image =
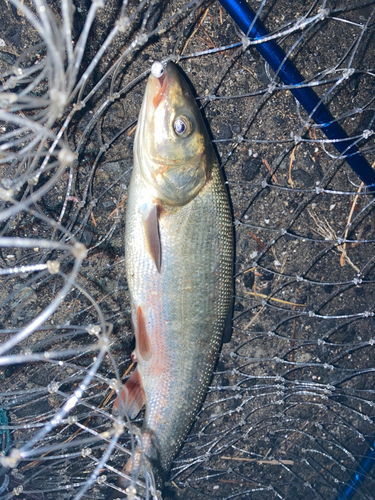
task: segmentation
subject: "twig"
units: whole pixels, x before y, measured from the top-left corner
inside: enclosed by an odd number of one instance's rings
[[[138,125],[134,125],[133,127],[127,134],[128,137],[131,136],[132,133],[136,130],[137,126]]]
[[[306,304],[301,304],[290,302],[285,300],[267,296],[267,295],[256,292],[252,292],[244,291],[245,294],[247,294],[251,295],[255,297],[263,298],[285,304],[295,306],[305,307],[308,305]]]
[[[208,39],[212,45],[213,48],[217,48],[214,43],[212,39],[205,28],[202,25],[201,27],[202,31],[203,31]]]
[[[295,151],[297,146],[295,146],[292,151],[289,165],[289,172],[288,183],[293,189],[294,187],[294,182],[293,182],[291,174],[292,170],[292,165],[295,159]]]
[[[240,461],[249,462],[256,462],[257,464],[270,465],[278,465],[282,464],[287,465],[294,465],[294,461],[292,460],[273,460],[275,459],[267,460],[263,460],[246,458],[236,457],[222,456],[221,458],[223,459]]]
[[[254,323],[258,316],[262,313],[266,306],[264,304],[255,315],[247,324],[244,329],[246,330]],[[256,297],[261,295],[263,294],[259,294],[256,292],[256,288],[255,279],[254,280],[254,292],[245,292],[245,293],[253,295]],[[286,262],[286,257],[281,268],[281,273],[283,273],[285,268]],[[282,300],[273,298],[263,295],[263,296],[263,298],[269,298],[275,300]],[[281,276],[279,275],[277,278],[275,285],[279,282]]]
[[[344,238],[346,240],[348,235],[349,229],[350,224],[359,194],[364,184],[363,182],[362,182],[354,199],[352,204],[347,223],[347,226],[345,231]],[[340,258],[340,264],[343,268],[346,264],[345,260],[349,259],[346,252],[347,242],[345,241],[343,245],[343,249]]]
[[[317,229],[312,228],[313,231],[326,239],[331,240],[337,240],[337,236],[335,232],[328,222],[325,217],[322,217],[320,221],[309,209],[308,212],[309,214],[314,221],[317,227]],[[345,259],[352,267],[357,273],[361,273],[359,269],[350,259],[342,245],[337,245],[337,250],[342,253]],[[333,249],[332,251],[337,254]],[[340,261],[341,263],[341,256]]]
[[[253,268],[248,269],[242,273],[245,274],[255,270],[256,269],[258,268],[255,267],[251,267]]]
[[[294,362],[294,355],[295,349],[294,351],[295,346],[295,342],[296,324],[296,316],[294,316],[293,321],[292,340],[291,349],[292,347],[291,356],[291,360],[293,364]],[[294,308],[295,312],[297,309],[297,305],[295,305]],[[293,369],[294,365],[294,363],[292,366]]]
[[[126,194],[117,207],[113,210],[109,216],[110,217],[112,217],[121,207],[127,198],[127,194]]]
[[[91,215],[91,219],[95,228],[97,227],[97,224],[95,218],[93,214],[93,212],[91,212],[90,217]]]
[[[249,231],[247,231],[247,235],[248,234],[253,237],[253,238],[262,248],[266,248],[266,245],[255,235]]]
[[[277,183],[277,181],[276,177],[272,171],[271,168],[268,163],[266,159],[263,158],[262,160],[268,170],[271,174],[271,176],[274,182]]]
[[[181,54],[182,56],[184,52],[188,45],[190,41],[199,29],[201,25],[206,17],[208,13],[208,11],[210,7],[207,7],[202,17],[198,23],[196,27],[186,42],[181,52]]]
[[[211,43],[210,43],[203,38],[198,35],[196,35],[197,40],[198,39],[208,47],[211,48],[215,48],[215,46]]]

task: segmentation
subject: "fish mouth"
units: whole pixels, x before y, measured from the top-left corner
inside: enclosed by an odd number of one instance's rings
[[[170,61],[165,67],[159,62],[154,62],[151,68],[151,72],[149,78],[148,84],[150,99],[152,96],[152,102],[155,110],[161,103],[168,98],[168,89],[170,85],[173,81],[179,81],[179,75],[173,64]]]

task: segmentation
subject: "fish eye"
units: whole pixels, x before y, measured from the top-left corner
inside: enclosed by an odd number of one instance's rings
[[[191,134],[193,130],[193,126],[191,121],[188,117],[184,116],[181,115],[176,118],[173,125],[175,133],[180,137],[184,137],[183,138],[187,137]]]

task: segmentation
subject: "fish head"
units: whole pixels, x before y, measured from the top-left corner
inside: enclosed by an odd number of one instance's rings
[[[166,205],[181,206],[191,201],[200,191],[210,178],[212,165],[215,160],[215,154],[205,125],[191,90],[188,84],[174,64],[170,62],[164,67],[159,63],[154,63],[148,80],[145,94],[138,122],[134,148],[135,160],[140,167],[141,176],[151,189],[152,195]]]

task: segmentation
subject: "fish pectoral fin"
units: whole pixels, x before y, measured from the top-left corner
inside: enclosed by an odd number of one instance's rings
[[[113,413],[117,415],[119,412],[120,407],[122,409],[121,414],[127,413],[130,419],[134,419],[145,405],[146,400],[141,378],[137,368],[132,373],[130,377],[122,388],[120,394],[116,399],[113,406]]]
[[[141,208],[142,212],[144,231],[146,242],[147,247],[153,261],[159,273],[160,272],[161,266],[161,244],[159,228],[158,211],[156,204],[155,206],[153,203],[151,207],[146,206]]]

